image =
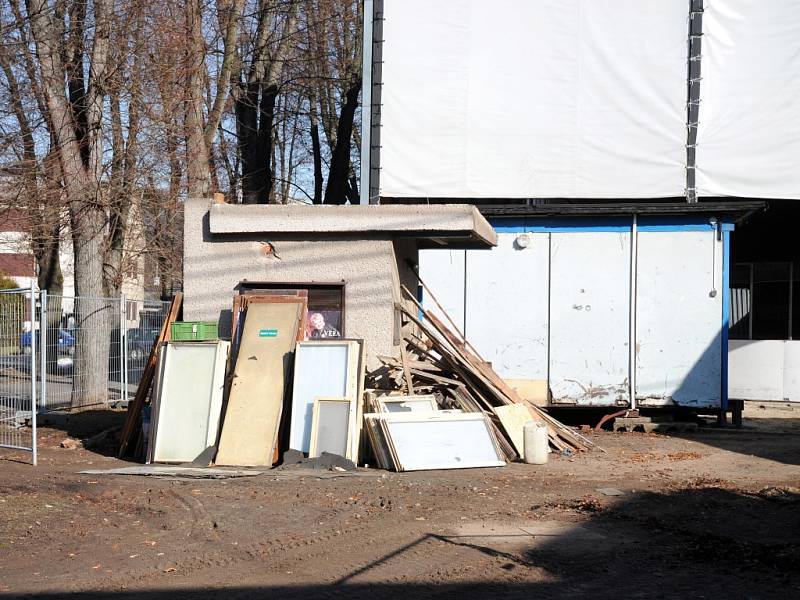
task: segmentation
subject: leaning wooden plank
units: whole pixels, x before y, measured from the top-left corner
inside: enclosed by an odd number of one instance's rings
[[[273,453],[277,440],[287,379],[295,348],[297,329],[302,303],[296,301],[288,303],[249,304],[244,319],[239,347],[239,355],[235,369],[222,429],[216,463],[229,466],[270,466],[273,462]]]
[[[359,455],[362,444],[361,435],[363,423],[364,406],[364,390],[366,371],[366,350],[364,340],[356,340],[359,342],[358,355],[358,363],[356,373],[357,380],[356,384],[355,411],[355,420],[352,425],[351,448],[351,460],[358,465],[359,461]]]
[[[532,413],[527,406],[520,404],[513,404],[505,406],[496,407],[495,411],[508,437],[511,441],[517,453],[520,457],[524,456],[524,424],[533,420],[539,420]]]
[[[171,324],[177,320],[182,306],[183,294],[179,292],[175,295],[158,337],[154,340],[150,355],[144,369],[134,398],[128,407],[125,423],[120,434],[120,442],[117,456],[121,458],[127,455],[132,440],[141,428],[141,414],[151,387],[156,370],[159,346],[164,342],[171,340]]]
[[[411,373],[409,365],[409,361],[406,350],[405,345],[401,344],[400,349],[400,353],[404,375],[406,387],[407,392],[411,395],[415,394]]]
[[[417,274],[417,279],[425,291],[430,297],[441,313],[459,335],[463,345],[472,350],[479,359],[483,361],[478,352],[467,339],[450,316],[440,304],[432,292]],[[421,310],[428,312],[423,306],[409,290],[406,286],[402,286],[402,290],[411,301]],[[412,269],[412,272],[416,274],[416,271]]]
[[[465,377],[467,381],[472,383],[474,392],[476,384],[485,387],[485,391],[497,401],[491,409],[493,413],[494,406],[513,403],[519,401],[525,403],[533,412],[541,417],[548,425],[548,435],[552,441],[559,437],[568,441],[571,446],[580,450],[587,449],[593,445],[591,441],[570,430],[535,406],[521,400],[518,396],[491,368],[487,363],[480,363],[475,356],[470,356],[468,351],[461,347],[437,318],[429,319],[431,327],[419,320],[416,316],[401,305],[397,305],[398,309],[417,325],[420,329],[434,344],[440,352],[445,352],[452,361],[454,366],[459,367],[459,374]],[[426,318],[431,316],[425,313]]]
[[[453,347],[448,340],[443,339],[441,335],[437,334],[414,314],[399,304],[395,306],[418,326],[423,333],[433,342],[439,351],[447,356],[456,371],[467,381],[471,381],[482,388],[487,394],[479,393],[474,384],[472,389],[479,398],[487,403],[487,408],[495,405],[513,403],[507,397],[480,373],[475,368],[461,353],[458,349]],[[495,403],[491,402],[489,397],[495,398]]]

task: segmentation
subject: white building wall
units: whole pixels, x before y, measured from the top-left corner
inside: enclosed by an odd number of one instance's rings
[[[800,402],[800,341],[784,340],[729,340],[729,395],[732,399]]]
[[[421,251],[420,275],[457,323],[465,322],[467,339],[503,378],[515,380],[549,380],[553,403],[592,406],[627,406],[630,402],[630,312],[631,236],[624,227],[617,231],[567,230],[527,233],[529,247],[521,249],[515,242],[521,233],[498,233],[499,246],[490,251]],[[642,405],[720,406],[721,394],[721,353],[723,244],[710,226],[704,231],[640,231],[637,238],[636,395]],[[795,375],[786,375],[788,384],[800,390],[800,368]],[[733,381],[735,367],[732,360],[731,377]]]

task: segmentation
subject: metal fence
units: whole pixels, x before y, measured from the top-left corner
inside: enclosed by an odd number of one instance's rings
[[[30,289],[12,289],[0,291],[0,447],[31,451],[34,466],[37,461],[36,434],[36,404],[37,390],[36,337],[33,333],[35,319],[30,317],[36,314],[36,293],[32,286]]]
[[[170,306],[169,302],[134,300],[124,298],[96,298],[55,295],[42,292],[39,327],[45,357],[41,377],[41,391],[40,412],[76,408],[116,406],[127,404],[135,392],[154,341],[158,335]]]

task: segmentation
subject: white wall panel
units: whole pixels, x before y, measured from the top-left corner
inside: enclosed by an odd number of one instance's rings
[[[784,375],[784,342],[779,340],[763,340],[759,341],[739,340],[729,340],[729,397],[735,399],[770,400],[781,400],[785,397],[783,393]]]
[[[549,233],[527,233],[531,245],[523,249],[514,245],[519,233],[499,233],[497,247],[489,251],[468,251],[467,256],[467,312],[466,335],[485,360],[489,361],[501,377],[512,379],[547,379],[549,240]]]
[[[783,390],[781,399],[793,402],[800,402],[800,341],[786,340],[783,343]]]
[[[420,250],[419,255],[419,275],[448,314],[463,333],[465,318],[464,308],[465,288],[465,250]],[[439,313],[438,309],[428,294],[423,293],[423,305],[426,309]]]
[[[621,232],[551,233],[551,279],[550,384],[554,402],[601,406],[629,403],[629,320],[630,234]]]
[[[718,406],[720,402],[721,374],[722,270],[722,242],[717,241],[715,231],[652,232],[643,231],[638,234],[637,303],[636,332],[637,349],[636,372],[636,396],[640,403],[653,405],[677,403],[683,406]],[[717,293],[711,296],[712,288]]]
[[[800,40],[800,3],[795,0],[771,0],[764,2],[749,0],[706,0],[703,22],[701,102],[699,115],[697,159],[697,186],[699,194],[705,196],[738,196],[768,198],[800,198]]]
[[[585,197],[632,198],[683,196],[685,155],[686,49],[688,2],[672,0],[493,0],[385,0],[383,29],[380,194],[390,197],[459,197],[470,198]]]

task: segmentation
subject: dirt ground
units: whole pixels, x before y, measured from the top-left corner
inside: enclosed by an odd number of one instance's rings
[[[107,448],[94,451],[58,447],[66,435],[82,438],[120,421],[122,414],[110,412],[61,418],[40,431],[40,467],[31,467],[24,453],[0,451],[0,598],[160,599],[263,598],[584,598],[800,598],[800,406],[748,404],[743,430],[703,429],[677,436],[604,432],[588,434],[605,450],[571,457],[553,457],[546,466],[510,465],[504,468],[398,474],[366,469],[352,475],[321,471],[286,470],[249,478],[221,480],[182,480],[113,475],[80,475],[77,471],[125,466]]]

